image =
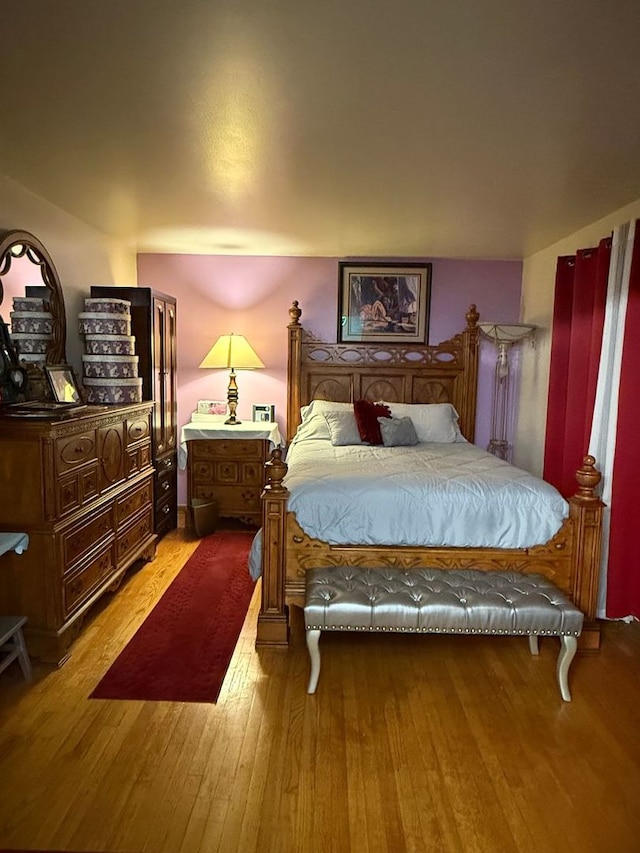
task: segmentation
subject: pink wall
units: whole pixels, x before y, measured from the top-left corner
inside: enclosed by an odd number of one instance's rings
[[[286,373],[288,308],[295,298],[301,303],[303,325],[319,337],[336,341],[337,322],[338,258],[260,257],[142,254],[138,258],[138,285],[153,287],[178,298],[178,414],[180,426],[189,421],[199,399],[226,399],[227,371],[200,370],[198,365],[219,334],[232,332],[246,335],[267,369],[238,373],[239,398],[238,416],[250,420],[252,403],[275,403],[278,423],[283,431],[286,406]],[[518,322],[519,316],[522,264],[514,261],[472,261],[433,259],[429,341],[434,344],[454,335],[464,327],[466,309],[474,301],[483,319]],[[476,443],[486,446],[489,436],[491,391],[495,355],[490,345],[482,346]],[[185,475],[181,471],[179,481],[179,503],[186,503]]]

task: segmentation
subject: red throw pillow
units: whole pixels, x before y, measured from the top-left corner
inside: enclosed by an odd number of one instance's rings
[[[391,418],[391,411],[386,405],[375,403],[364,399],[354,402],[354,413],[361,440],[370,444],[379,445],[383,444],[380,428],[377,418],[382,417]]]

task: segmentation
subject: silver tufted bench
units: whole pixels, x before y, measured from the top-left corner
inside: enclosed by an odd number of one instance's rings
[[[547,579],[539,575],[528,575],[512,572],[486,572],[475,570],[398,569],[392,568],[365,569],[342,566],[309,570],[306,581],[305,620],[307,644],[311,661],[311,672],[307,693],[315,693],[320,671],[319,637],[323,630],[528,635],[531,654],[538,654],[538,635],[560,636],[561,647],[557,665],[557,676],[562,698],[567,702],[572,701],[568,684],[568,670],[575,654],[583,622],[583,613]]]

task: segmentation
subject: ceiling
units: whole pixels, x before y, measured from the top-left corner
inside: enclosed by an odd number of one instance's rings
[[[357,257],[435,257],[522,258],[640,197],[640,16],[636,0],[534,0],[143,0],[19,0],[5,17],[0,63],[4,112],[0,124],[0,163],[3,174],[94,227],[145,251]]]

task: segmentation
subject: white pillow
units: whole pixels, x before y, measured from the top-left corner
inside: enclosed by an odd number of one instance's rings
[[[385,402],[391,411],[392,417],[397,418],[407,417],[411,418],[420,443],[453,443],[465,440],[460,431],[458,424],[458,414],[452,404],[448,403],[438,404],[412,404]]]
[[[353,411],[353,403],[347,402],[338,402],[323,400],[312,400],[308,405],[301,407],[300,413],[302,422],[318,414],[325,414],[326,412],[341,411]]]
[[[344,411],[336,411],[326,412],[324,416],[330,432],[332,446],[338,446],[363,445],[355,416],[352,412]]]

